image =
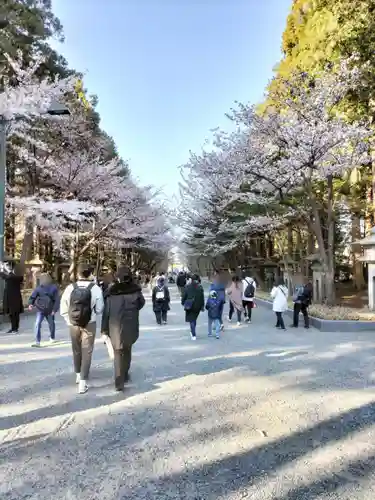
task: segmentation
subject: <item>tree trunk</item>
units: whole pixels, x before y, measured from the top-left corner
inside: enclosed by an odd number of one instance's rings
[[[33,219],[29,217],[25,219],[24,226],[24,235],[21,252],[20,260],[20,264],[24,270],[25,266],[25,262],[32,258],[33,240]]]
[[[363,273],[363,263],[359,260],[361,256],[361,249],[360,245],[352,245],[353,271],[353,282],[356,290],[360,290],[364,289],[366,284]],[[358,214],[354,213],[352,216],[352,224],[351,231],[352,243],[361,239],[361,230],[360,226],[361,220]]]
[[[71,244],[71,263],[68,272],[71,281],[75,281],[77,277],[77,272],[78,260],[80,255],[78,251],[79,245],[79,238],[80,236],[78,226],[77,224],[76,232]]]
[[[287,232],[287,253],[289,258],[292,259],[294,258],[293,253],[293,231],[291,225],[288,225]]]
[[[312,216],[310,220],[311,230],[313,231],[317,241],[318,247],[321,263],[323,267],[325,276],[325,283],[322,285],[326,285],[329,278],[330,272],[330,264],[328,254],[325,247],[325,243],[324,239],[323,230],[319,208],[316,198],[312,190],[312,186],[309,186],[309,192],[311,204],[312,212]],[[326,286],[326,300],[329,294],[331,300],[334,293],[334,288],[333,277],[328,289]]]
[[[326,296],[327,305],[335,305],[335,300],[335,247],[334,243],[335,239],[335,217],[333,203],[334,196],[333,177],[329,176],[327,180],[328,193],[327,212],[327,254],[325,278]]]

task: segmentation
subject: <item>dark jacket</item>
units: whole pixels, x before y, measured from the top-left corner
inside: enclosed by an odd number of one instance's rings
[[[294,303],[303,305],[308,306],[311,304],[312,300],[312,289],[311,285],[307,284],[308,285],[300,285],[295,287],[295,291],[293,297],[293,299]]]
[[[108,294],[106,298],[102,319],[102,333],[110,336],[114,350],[119,350],[132,345],[136,342],[139,336],[139,311],[143,308],[145,301],[141,288],[138,284],[131,282],[129,283],[121,282],[112,284],[107,291]]]
[[[12,272],[9,273],[4,271],[5,272],[0,272],[0,278],[5,279],[5,285],[3,297],[3,314],[16,314],[23,313],[24,310],[21,292],[21,288],[23,281],[23,276],[18,275]]]
[[[215,291],[217,294],[217,298],[223,302],[223,305],[225,302],[225,298],[226,300],[225,293],[225,286],[222,284],[217,282],[213,282],[210,286],[209,291]]]
[[[221,299],[215,298],[210,298],[212,297],[208,298],[206,304],[206,308],[208,312],[208,317],[213,320],[222,318],[221,317],[222,311],[224,304],[224,303]]]
[[[311,283],[304,286],[304,287],[302,295],[300,298],[302,304],[306,306],[308,306],[311,304],[313,296],[313,291]]]
[[[185,286],[187,281],[186,274],[181,272],[182,273],[179,273],[176,281],[176,285],[181,288]]]
[[[50,314],[58,311],[60,306],[59,291],[56,285],[52,284],[47,285],[41,285],[36,288],[32,293],[29,299],[29,305],[35,305],[36,309],[46,314]],[[48,311],[41,310],[41,309],[38,305],[38,298],[44,299],[42,298],[49,297],[50,299],[50,310]]]
[[[203,289],[201,285],[195,281],[185,287],[181,302],[184,307],[186,302],[193,301],[191,309],[187,310],[185,316],[186,322],[190,322],[196,320],[198,317],[200,312],[204,310],[204,293]]]
[[[164,285],[163,287],[156,286],[153,288],[152,295],[153,311],[156,312],[165,311],[169,311],[170,309],[170,293],[168,287]],[[164,300],[157,300],[156,297],[156,293],[160,291],[164,291]]]

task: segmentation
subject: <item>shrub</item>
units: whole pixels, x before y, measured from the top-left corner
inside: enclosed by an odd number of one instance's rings
[[[341,306],[337,306],[329,307],[329,306],[313,304],[309,309],[309,314],[313,317],[330,320],[341,320],[364,321],[375,321],[375,313],[367,308],[359,309]]]
[[[320,319],[333,320],[369,321],[375,321],[375,312],[371,311],[367,308],[358,309],[342,306],[334,306],[330,307],[325,305],[313,304],[309,308],[309,315]],[[255,298],[258,297],[261,299],[271,301],[270,293],[262,290],[257,290]],[[288,298],[288,306],[293,309],[293,303],[292,298]]]

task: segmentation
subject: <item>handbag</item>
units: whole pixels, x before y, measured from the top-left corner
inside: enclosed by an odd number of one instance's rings
[[[192,309],[194,302],[194,298],[189,298],[185,300],[184,305],[184,310],[186,311],[190,311]]]

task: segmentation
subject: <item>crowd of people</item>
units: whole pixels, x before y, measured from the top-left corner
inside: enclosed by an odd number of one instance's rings
[[[48,323],[50,334],[50,342],[55,342],[55,315],[59,311],[69,328],[78,393],[84,394],[88,389],[88,381],[97,327],[97,322],[101,320],[101,332],[110,354],[114,361],[115,389],[121,392],[128,380],[133,346],[139,337],[139,313],[146,303],[139,281],[126,266],[121,266],[115,274],[111,274],[101,281],[95,280],[90,266],[85,264],[78,267],[77,272],[78,279],[66,287],[60,299],[59,290],[48,274],[43,274],[40,279],[40,283],[31,294],[28,304],[29,310],[36,310],[35,329],[35,341],[31,346],[37,348],[41,346],[41,325],[45,319]],[[219,339],[224,327],[223,317],[225,304],[229,301],[228,323],[232,321],[234,313],[236,313],[237,325],[241,325],[242,319],[249,324],[252,319],[252,312],[256,305],[256,297],[257,284],[255,279],[245,274],[241,277],[234,275],[228,284],[228,278],[217,272],[210,285],[206,302],[200,276],[182,271],[177,276],[176,282],[185,314],[185,321],[189,323],[191,339],[195,341],[197,337],[197,321],[200,314],[206,310],[208,321],[208,336]],[[0,276],[6,283],[3,301],[3,313],[9,315],[11,327],[8,333],[18,333],[20,317],[23,307],[21,290],[22,276],[17,266],[10,263],[0,263]],[[165,272],[160,272],[149,280],[152,305],[156,323],[161,326],[167,324],[171,301],[171,297]],[[295,286],[293,298],[294,306],[293,327],[298,327],[299,314],[303,313],[305,329],[309,327],[308,308],[312,299],[312,283],[306,283]],[[283,314],[288,309],[288,288],[280,278],[273,288],[270,295],[273,301],[273,310],[276,315],[276,327],[285,330]]]

